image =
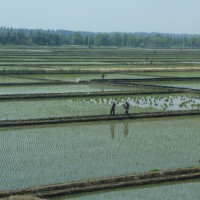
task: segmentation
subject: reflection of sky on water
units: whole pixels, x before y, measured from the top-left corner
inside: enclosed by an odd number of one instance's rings
[[[153,96],[139,97],[135,97],[112,98],[100,98],[90,99],[74,100],[74,101],[83,103],[92,104],[111,104],[113,100],[118,104],[116,105],[122,106],[126,100],[127,101],[128,101],[131,106],[135,106],[143,108],[154,108],[168,110],[175,110],[180,109],[178,110],[189,109],[199,109],[200,107],[200,99],[198,98],[183,96],[170,96],[166,97],[158,96]]]

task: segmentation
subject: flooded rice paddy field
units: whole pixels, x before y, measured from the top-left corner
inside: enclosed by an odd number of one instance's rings
[[[98,104],[95,99],[78,99],[74,100],[62,99],[51,100],[53,99],[45,100],[39,100],[17,101],[0,101],[0,110],[1,114],[0,119],[2,120],[17,119],[44,118],[57,117],[78,116],[101,115],[109,115],[110,113],[111,104],[112,98],[108,99],[103,99],[98,101]],[[156,109],[143,108],[137,107],[131,107],[129,112],[136,112],[155,111]],[[122,105],[118,105],[116,109],[116,113],[119,114],[125,113]],[[102,101],[102,103],[99,102]]]
[[[114,91],[135,90],[137,91],[142,89],[137,89],[132,87],[114,86],[107,85],[89,84],[70,84],[54,85],[48,84],[50,85],[39,85],[35,86],[30,85],[26,86],[1,86],[0,89],[0,95],[9,94],[30,94],[49,93],[66,93],[85,92],[85,93],[92,92],[97,92]]]
[[[146,76],[159,77],[200,77],[200,71],[188,71],[180,72],[182,71],[170,72],[167,71],[163,72],[145,72],[140,74]]]
[[[111,106],[113,99],[116,103],[116,114],[123,114],[124,110],[123,106],[126,100],[130,103],[129,113],[147,112],[164,111],[186,110],[199,109],[200,107],[200,98],[199,96],[179,94],[175,95],[176,94],[168,96],[166,95],[153,95],[133,96],[103,97],[81,98],[57,99],[33,100],[18,100],[0,101],[0,111],[1,115],[0,118],[1,120],[22,119],[26,119],[60,117],[78,116],[101,115],[109,115]]]
[[[18,189],[59,183],[108,177],[155,170],[163,170],[184,167],[198,166],[200,157],[200,144],[198,139],[199,135],[199,129],[200,117],[181,117],[179,118],[170,118],[141,120],[118,122],[87,123],[49,126],[40,126],[17,128],[0,128],[0,158],[1,162],[0,185],[0,190]]]
[[[85,80],[83,81],[87,80],[98,79],[102,79],[102,75],[101,73],[95,74],[77,74],[73,73],[75,74],[38,74],[24,75],[20,75],[20,77],[23,77],[27,79],[30,78],[41,79],[45,79],[49,81],[53,80],[66,81],[72,81],[76,82],[78,77],[81,80],[79,81]],[[123,73],[124,74],[116,73],[105,73],[105,79],[135,79],[148,78],[149,76],[135,74]],[[153,77],[152,75],[151,77]]]
[[[198,95],[187,95],[183,94],[165,95],[159,94],[161,95],[149,95],[121,96],[116,97],[112,98],[111,97],[105,98],[107,97],[101,98],[95,98],[77,99],[73,99],[73,101],[78,103],[88,105],[88,106],[95,105],[95,106],[100,105],[110,105],[113,99],[115,101],[117,106],[116,108],[119,112],[121,115],[125,101],[128,101],[130,105],[129,112],[131,113],[143,111],[141,109],[144,111],[155,111],[155,110],[159,111],[186,110],[196,109],[200,108],[200,96]]]
[[[199,125],[200,121],[198,117],[186,117],[123,121],[73,124],[63,125],[37,126],[5,128],[0,128],[0,159],[1,163],[0,184],[0,190],[7,190],[41,186],[59,183],[109,177],[141,172],[198,166],[200,161]],[[176,68],[180,70],[190,67],[199,69],[199,52],[195,51],[187,52],[181,52],[176,50],[168,51],[156,50],[114,49],[101,49],[59,48],[17,48],[13,49],[9,48],[0,49],[0,70],[2,74],[13,73],[13,75],[0,75],[0,83],[25,83],[55,81],[77,81],[77,77],[81,80],[101,79],[101,74],[34,74],[24,75],[15,73],[40,73],[48,70],[60,73],[64,70],[79,71],[86,68],[90,70],[131,69],[153,69]],[[116,114],[124,113],[123,104],[126,99],[130,104],[130,113],[155,111],[188,110],[200,108],[200,99],[199,95],[174,94],[176,95],[148,95],[109,97],[79,98],[35,100],[20,100],[0,101],[1,120],[57,117],[110,114],[111,100],[117,101]],[[176,199],[199,199],[199,182],[127,190],[119,190],[106,193],[93,194],[80,197],[82,199]],[[75,85],[25,86],[0,87],[0,95],[9,94],[58,93],[120,91],[130,90],[130,88],[111,86],[74,84]],[[105,74],[105,79],[135,79],[159,77],[200,77],[200,71],[191,72],[148,72]],[[199,89],[198,82],[188,83],[186,87]],[[180,81],[177,85],[161,82],[167,85],[178,87],[185,87]],[[131,88],[133,92],[144,90],[140,88]]]
[[[152,82],[146,83],[144,84],[149,84],[162,86],[177,87],[185,88],[196,89],[200,89],[200,81],[182,82],[182,81],[180,82],[158,82],[160,83],[156,82]]]
[[[5,83],[27,83],[38,82],[40,81],[41,83],[41,80],[33,79],[35,80],[31,79],[28,79],[20,76],[12,75],[0,75],[0,84]]]
[[[58,198],[54,198],[51,200],[68,200],[72,199],[91,200],[123,200],[121,199],[128,200],[132,200],[130,199],[139,200],[161,200],[159,199],[166,200],[179,200],[177,199],[186,200],[190,199],[195,200],[199,200],[200,198],[200,190],[199,192],[200,184],[200,180],[198,181],[190,182],[173,184],[169,185],[170,184],[155,186],[144,187],[133,189],[123,189],[106,192],[98,192],[91,194],[74,195],[66,197]]]

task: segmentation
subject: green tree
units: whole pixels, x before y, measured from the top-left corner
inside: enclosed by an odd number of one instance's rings
[[[96,35],[94,39],[94,44],[98,46],[108,46],[109,44],[109,35],[104,33],[100,33]]]
[[[123,34],[118,33],[114,33],[111,37],[110,42],[110,44],[120,47],[120,46],[124,46],[123,43],[124,43],[123,38]]]
[[[76,45],[80,45],[83,44],[83,36],[80,36],[82,35],[78,32],[75,32],[72,36],[72,44]]]

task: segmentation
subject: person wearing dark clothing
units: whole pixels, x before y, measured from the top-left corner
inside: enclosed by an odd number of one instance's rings
[[[112,103],[110,114],[113,115],[115,115],[115,108],[116,104],[113,100]]]
[[[102,73],[102,79],[104,79],[105,75],[106,74]]]
[[[129,112],[129,103],[126,101],[124,105],[125,113],[127,115],[129,115],[128,110]]]

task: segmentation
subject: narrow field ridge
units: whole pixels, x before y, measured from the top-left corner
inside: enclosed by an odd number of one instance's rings
[[[71,123],[80,122],[84,122],[103,121],[122,120],[139,119],[151,118],[168,117],[187,116],[189,116],[200,115],[200,110],[188,110],[186,111],[174,111],[158,112],[138,113],[132,113],[127,116],[128,115],[113,115],[115,116],[107,115],[96,115],[86,116],[66,117],[44,118],[20,120],[1,120],[0,123],[0,127],[19,126],[41,125],[52,124]]]
[[[121,188],[136,187],[155,184],[168,183],[173,183],[179,181],[186,181],[191,180],[200,179],[200,167],[193,167],[191,168],[183,168],[170,170],[160,171],[154,171],[146,172],[138,174],[132,174],[121,176],[104,178],[100,179],[92,180],[88,180],[79,182],[65,183],[55,185],[45,186],[34,188],[30,188],[21,190],[9,191],[0,191],[0,198],[4,198],[13,195],[31,195],[36,196],[42,198],[51,198],[60,196],[76,194],[92,192],[96,191],[109,190]]]

